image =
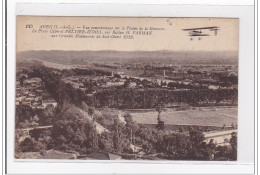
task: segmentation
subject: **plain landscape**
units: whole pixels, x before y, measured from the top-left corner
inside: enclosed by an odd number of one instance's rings
[[[26,51],[17,53],[16,78],[16,142],[15,157],[19,159],[63,159],[104,160],[117,160],[121,159],[134,160],[237,160],[238,84],[238,53],[234,51],[150,51],[116,51],[112,50],[94,51],[71,51],[53,50],[51,51]]]

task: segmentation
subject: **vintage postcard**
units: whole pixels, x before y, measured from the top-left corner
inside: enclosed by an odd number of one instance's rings
[[[15,159],[65,159],[98,160],[195,160],[217,161],[237,160],[238,86],[238,43],[239,20],[235,18],[160,18],[138,17],[67,17],[33,16],[17,16],[16,37],[16,89],[15,108]]]

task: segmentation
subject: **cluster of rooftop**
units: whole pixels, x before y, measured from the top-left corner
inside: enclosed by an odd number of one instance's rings
[[[29,106],[33,109],[44,109],[49,105],[53,105],[51,106],[55,107],[57,106],[57,102],[52,98],[51,98],[49,94],[46,90],[41,78],[36,77],[32,78],[28,78],[27,74],[23,76],[26,78],[21,79],[16,81],[16,100],[15,104],[18,106],[19,105],[25,105]]]

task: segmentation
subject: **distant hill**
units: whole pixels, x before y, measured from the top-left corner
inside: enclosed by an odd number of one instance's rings
[[[112,50],[96,51],[70,51],[54,50],[49,51],[26,51],[17,53],[17,61],[22,61],[25,59],[34,59],[47,61],[66,64],[81,64],[85,62],[96,62],[109,63],[113,62],[126,63],[151,63],[180,64],[234,64],[238,64],[238,53],[234,51],[210,51],[212,52],[204,51],[116,51]]]

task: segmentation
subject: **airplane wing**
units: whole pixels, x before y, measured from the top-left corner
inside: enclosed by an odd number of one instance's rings
[[[199,30],[210,29],[215,30],[219,30],[219,27],[215,26],[211,26],[213,27],[208,27],[194,28],[183,29],[181,30],[186,31]]]

